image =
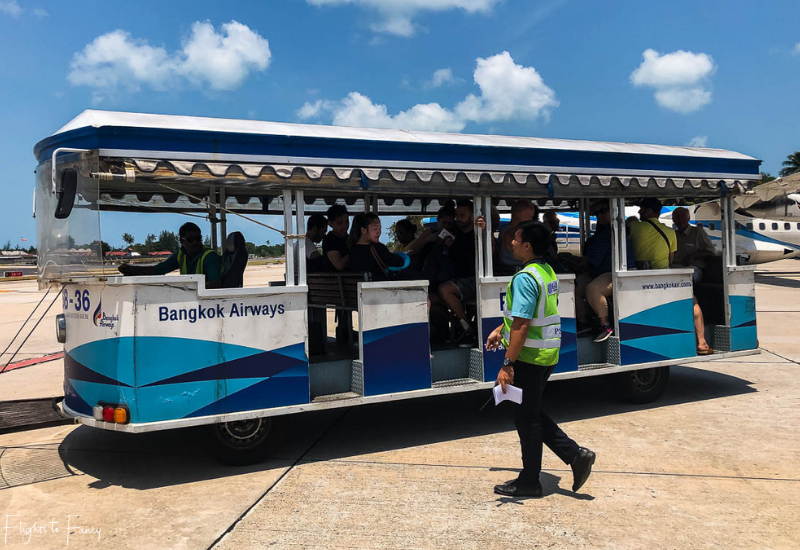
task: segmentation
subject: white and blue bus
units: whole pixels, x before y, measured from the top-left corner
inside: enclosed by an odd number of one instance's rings
[[[578,241],[581,248],[591,232],[588,204],[592,199],[608,199],[612,214],[614,335],[601,345],[576,334],[574,274],[559,275],[562,349],[553,379],[610,375],[624,394],[638,403],[653,400],[665,389],[669,366],[758,353],[753,266],[736,265],[732,199],[758,180],[760,160],[725,150],[512,137],[449,134],[94,111],[86,111],[34,147],[37,159],[36,202],[40,285],[60,288],[63,310],[57,328],[65,349],[64,412],[90,427],[134,433],[207,425],[226,461],[257,461],[269,446],[273,418],[308,411],[492,388],[503,356],[481,345],[502,319],[502,298],[510,278],[494,274],[490,236],[494,231],[488,214],[486,232],[476,231],[476,299],[470,310],[480,336],[476,347],[430,346],[427,310],[428,280],[370,281],[358,274],[320,276],[306,273],[305,217],[338,201],[354,212],[372,212],[388,216],[432,216],[449,199],[473,199],[477,216],[495,208],[506,215],[515,199],[531,199],[546,209],[579,213]],[[286,250],[285,280],[280,286],[207,289],[202,275],[122,276],[104,261],[101,246],[90,246],[91,255],[74,253],[75,243],[102,243],[102,220],[116,212],[166,212],[209,218],[213,247],[226,242],[228,216],[239,215],[259,223],[282,216]],[[626,257],[625,208],[643,197],[720,199],[722,252],[714,276],[693,288],[691,269],[629,270],[634,259]],[[330,349],[311,344],[327,308],[357,313],[352,346]],[[693,323],[693,293],[702,301],[712,356],[697,356]]]

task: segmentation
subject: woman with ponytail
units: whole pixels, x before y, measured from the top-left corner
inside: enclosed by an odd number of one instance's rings
[[[374,281],[381,281],[390,279],[395,272],[408,267],[409,259],[405,253],[393,253],[383,244],[379,242],[382,228],[380,219],[376,213],[360,213],[353,217],[349,238],[350,249],[349,260],[351,270],[370,272]]]

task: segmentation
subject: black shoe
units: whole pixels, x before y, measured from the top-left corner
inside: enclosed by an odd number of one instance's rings
[[[470,328],[463,331],[461,335],[457,341],[459,347],[464,348],[472,348],[477,346],[477,333],[471,328]]]
[[[580,447],[577,455],[571,465],[574,481],[572,488],[573,492],[577,492],[585,483],[588,479],[591,473],[591,470],[596,458],[596,454],[592,451],[586,448]]]
[[[607,324],[602,324],[598,333],[593,341],[596,343],[601,343],[607,340],[611,336],[613,335],[613,330],[611,326]]]
[[[541,498],[543,495],[542,487],[539,482],[533,483],[520,483],[518,479],[514,479],[500,485],[496,485],[494,488],[494,492],[500,495],[518,498],[522,497],[529,498]]]

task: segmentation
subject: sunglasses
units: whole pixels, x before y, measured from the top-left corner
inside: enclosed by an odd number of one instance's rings
[[[189,235],[191,236],[182,237],[181,240],[188,243],[195,242],[199,242],[203,239],[201,235]]]

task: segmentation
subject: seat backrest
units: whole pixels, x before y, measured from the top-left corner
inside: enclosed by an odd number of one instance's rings
[[[226,239],[223,251],[223,265],[224,271],[222,285],[223,288],[237,288],[243,286],[243,274],[247,264],[248,258],[245,239],[242,233],[237,231],[229,234]]]

